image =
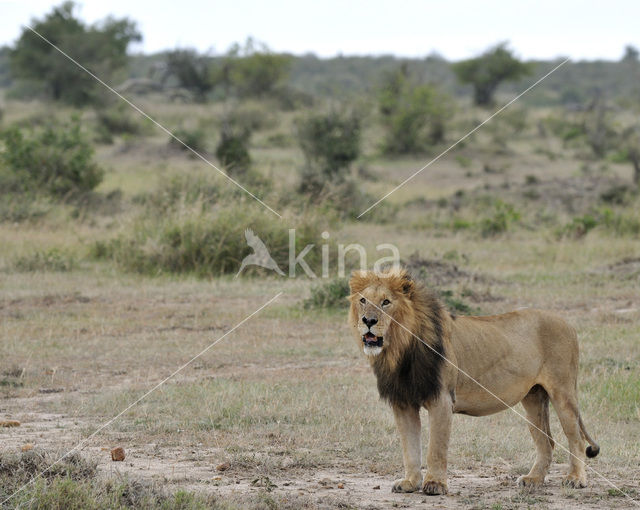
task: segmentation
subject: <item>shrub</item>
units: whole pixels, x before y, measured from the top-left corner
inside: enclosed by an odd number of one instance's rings
[[[179,207],[200,203],[203,209],[212,207],[218,200],[220,193],[218,185],[207,174],[180,174],[162,179],[155,191],[143,193],[134,197],[134,201],[145,206],[150,214],[154,214],[175,212]]]
[[[251,165],[251,159],[248,148],[250,137],[250,131],[234,129],[227,127],[222,130],[220,141],[216,149],[216,156],[226,171],[236,175],[243,175]]]
[[[423,152],[444,139],[446,128],[446,119],[450,117],[452,108],[450,99],[431,85],[421,85],[413,86],[405,79],[401,84],[397,93],[389,98],[389,89],[384,89],[380,100],[380,109],[383,115],[386,132],[382,147],[384,154],[403,154]]]
[[[632,209],[632,213],[617,213],[608,208],[604,208],[599,213],[600,221],[607,232],[622,236],[631,236],[636,237],[640,235],[640,215],[637,208]]]
[[[348,308],[348,302],[347,297],[350,293],[348,278],[340,278],[321,283],[311,288],[310,297],[303,302],[304,309],[319,308]]]
[[[207,141],[207,134],[205,130],[199,126],[195,128],[180,128],[174,131],[173,133],[176,138],[171,137],[169,141],[169,145],[183,151],[188,151],[190,157],[197,157],[188,148],[192,149],[199,153],[206,153],[208,148]],[[175,139],[179,139],[182,143]]]
[[[332,111],[328,113],[317,113],[298,120],[297,127],[298,141],[307,161],[306,167],[303,171],[303,179],[300,190],[314,192],[327,181],[344,179],[347,170],[352,162],[360,155],[361,147],[361,121],[360,116],[354,113],[344,113],[336,111]]]
[[[62,197],[94,189],[102,181],[103,171],[93,159],[94,153],[93,149],[81,132],[79,121],[75,117],[71,122],[64,124],[51,124],[45,127],[22,130],[14,126],[1,134],[5,144],[4,151],[0,153],[0,183],[3,191],[31,192],[42,191],[55,196]]]
[[[226,88],[232,89],[238,97],[262,97],[273,94],[288,75],[292,58],[288,55],[272,53],[265,44],[249,39],[245,43],[244,48],[237,44],[232,46],[223,60],[221,65],[214,72],[214,77]]]
[[[585,214],[585,215],[573,218],[570,222],[560,229],[559,233],[559,237],[569,237],[577,239],[583,237],[598,225],[598,220],[592,214]]]
[[[56,248],[46,250],[38,250],[28,254],[17,257],[12,263],[12,267],[15,271],[22,272],[45,272],[49,271],[56,272],[63,272],[70,271],[76,267],[76,259],[72,256]]]
[[[604,202],[610,204],[623,205],[629,202],[637,192],[635,189],[628,185],[614,185],[601,193],[599,198]]]
[[[196,204],[190,207],[186,206],[162,215],[155,213],[145,214],[134,223],[131,229],[108,242],[99,242],[93,245],[92,253],[95,257],[112,260],[120,267],[130,271],[153,275],[172,273],[190,273],[202,277],[212,277],[224,274],[234,274],[239,270],[243,258],[253,252],[245,238],[245,230],[249,228],[265,243],[271,256],[283,271],[289,266],[289,233],[287,228],[267,214],[247,204],[246,200],[240,199],[230,207],[214,209],[204,209]],[[304,218],[296,223],[296,255],[308,244],[317,244],[320,239],[320,225]],[[312,250],[305,259],[314,271],[319,270],[320,250]],[[260,269],[254,269],[265,274],[272,274]]]
[[[189,49],[183,50],[177,49],[166,53],[166,77],[173,77],[177,82],[178,86],[183,88],[192,93],[195,100],[199,102],[203,102],[208,94],[213,88],[214,84],[211,76],[210,67],[210,58],[204,55],[199,55],[195,50]]]
[[[449,310],[453,312],[457,312],[468,315],[476,312],[476,310],[471,306],[463,301],[461,297],[456,296],[452,290],[440,290],[438,293],[445,305]]]
[[[505,232],[510,229],[511,225],[520,220],[521,215],[512,205],[498,200],[496,200],[494,204],[494,211],[492,216],[483,218],[480,223],[481,234],[486,237],[494,236]]]
[[[129,111],[127,106],[121,105],[108,109],[101,109],[96,112],[97,129],[97,141],[105,143],[112,143],[113,139],[113,135],[137,135],[142,133],[143,129],[143,124]]]

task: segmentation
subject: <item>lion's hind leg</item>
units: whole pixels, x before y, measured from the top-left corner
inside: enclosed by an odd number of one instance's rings
[[[520,477],[518,480],[519,485],[526,487],[534,487],[542,485],[552,460],[552,451],[554,446],[554,442],[550,435],[549,412],[549,395],[542,386],[536,385],[530,391],[523,399],[522,403],[527,415],[529,429],[536,447],[536,458],[533,466],[528,474]]]
[[[563,481],[563,485],[575,488],[582,488],[586,487],[586,459],[584,445],[584,439],[579,426],[580,422],[577,400],[577,396],[575,390],[569,391],[562,390],[560,391],[550,391],[550,396],[552,404],[558,415],[561,425],[569,443],[569,472]]]

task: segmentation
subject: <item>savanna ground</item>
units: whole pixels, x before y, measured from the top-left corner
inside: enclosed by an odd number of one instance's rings
[[[391,494],[391,482],[402,475],[402,459],[390,409],[378,399],[374,377],[346,326],[346,311],[342,307],[306,309],[302,304],[316,283],[302,276],[294,279],[255,275],[209,277],[137,274],[91,254],[96,241],[112,237],[133,224],[141,193],[153,191],[171,176],[198,173],[226,194],[232,186],[201,162],[167,147],[167,137],[152,131],[140,140],[121,139],[98,149],[98,160],[108,169],[97,193],[122,192],[117,201],[91,209],[67,205],[45,206],[45,214],[26,220],[0,223],[0,392],[0,416],[21,422],[19,427],[1,429],[3,498],[237,324],[280,291],[283,295],[86,443],[57,479],[39,480],[4,505],[8,508],[63,507],[66,500],[82,501],[81,507],[110,500],[110,505],[242,508],[408,508],[417,506],[451,508],[632,508],[635,504],[590,469],[588,489],[562,489],[560,481],[568,455],[557,447],[550,476],[543,489],[522,493],[515,479],[530,469],[535,451],[525,422],[509,411],[483,418],[455,416],[449,458],[449,496]],[[630,181],[630,166],[619,164],[585,164],[553,139],[536,139],[533,127],[505,138],[510,149],[491,153],[466,146],[442,159],[388,199],[399,211],[373,220],[334,220],[330,229],[332,241],[364,244],[375,259],[377,243],[395,243],[405,261],[417,251],[423,276],[477,313],[497,313],[527,306],[556,310],[578,329],[581,348],[579,387],[581,414],[602,452],[588,465],[636,501],[640,499],[640,301],[640,245],[637,232],[619,222],[585,226],[583,214],[617,183]],[[254,168],[285,190],[294,187],[302,155],[286,140],[293,114],[283,117],[253,138]],[[428,156],[390,160],[371,155],[364,163],[369,176],[362,185],[375,198],[428,162]],[[148,103],[142,106],[171,128],[179,118],[196,121],[220,114],[218,107]],[[12,102],[6,105],[5,122],[41,115],[41,104]],[[613,207],[613,214],[638,222],[638,199]],[[109,449],[121,445],[127,453],[125,462],[111,462]],[[366,152],[375,154],[376,131],[374,126],[365,135]],[[556,415],[552,412],[553,437],[566,446]],[[485,148],[496,131],[487,131],[477,142]],[[259,205],[249,201],[242,206],[263,213]],[[295,225],[264,213],[270,222]],[[502,204],[515,204],[518,215]]]

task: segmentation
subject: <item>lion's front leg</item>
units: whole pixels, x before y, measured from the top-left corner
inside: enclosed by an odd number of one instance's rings
[[[421,461],[421,424],[419,412],[419,408],[410,407],[401,407],[393,405],[393,410],[397,428],[401,442],[405,472],[404,478],[395,481],[392,488],[392,492],[414,492],[420,490],[422,484]]]
[[[446,494],[448,490],[447,483],[447,456],[452,418],[452,401],[449,392],[443,392],[436,401],[427,406],[429,418],[429,441],[427,459],[427,472],[424,478],[423,485],[423,492],[428,495]]]

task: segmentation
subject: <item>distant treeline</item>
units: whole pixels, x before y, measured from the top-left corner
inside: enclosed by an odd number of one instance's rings
[[[313,55],[292,56],[287,85],[291,88],[320,97],[338,98],[374,93],[386,73],[394,71],[404,64],[409,68],[414,76],[419,76],[423,82],[437,84],[450,94],[460,98],[472,95],[472,87],[458,83],[448,60],[433,56],[422,59],[410,59],[391,56],[341,56],[333,58],[319,58]],[[625,99],[640,100],[640,63],[636,60],[624,59],[620,61],[589,61],[569,62],[549,77],[538,87],[523,97],[522,102],[530,106],[579,105],[590,101],[596,93],[604,93],[609,100]],[[129,69],[129,78],[143,78],[152,75],[152,70],[165,62],[168,51],[147,55],[131,55]],[[506,82],[500,85],[498,95],[512,95],[522,90],[549,71],[562,60],[550,61],[530,61],[533,65],[533,74],[523,81],[512,83]],[[0,52],[0,87],[7,87],[12,83],[8,60],[9,47],[1,47]],[[211,57],[212,64],[225,56]]]

